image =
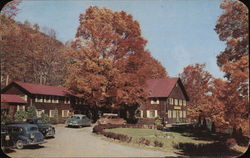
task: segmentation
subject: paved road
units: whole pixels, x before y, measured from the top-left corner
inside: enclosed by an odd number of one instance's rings
[[[178,156],[174,153],[160,152],[156,151],[137,148],[115,143],[103,140],[103,138],[92,135],[92,127],[80,128],[66,128],[62,125],[58,125],[60,126],[56,126],[56,137],[53,139],[47,139],[47,143],[44,144],[39,147],[27,147],[21,150],[15,149],[13,152],[7,153],[8,156],[13,157],[26,157],[24,158],[31,157],[67,157],[153,157]]]

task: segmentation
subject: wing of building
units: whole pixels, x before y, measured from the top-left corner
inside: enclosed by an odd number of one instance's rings
[[[50,86],[38,84],[20,82],[18,81],[14,81],[1,90],[1,109],[6,109],[6,112],[10,114],[12,119],[14,117],[14,113],[19,110],[26,110],[27,106],[34,105],[37,109],[37,113],[40,117],[42,113],[46,113],[50,117],[54,117],[57,110],[59,118],[67,118],[72,112],[73,114],[72,102],[74,102],[74,105],[82,103],[82,99],[77,97],[67,89],[63,87]]]
[[[164,119],[167,123],[186,122],[187,122],[187,103],[189,99],[189,98],[183,85],[180,79],[181,78],[166,78],[162,79],[152,79],[147,81],[146,83],[147,87],[145,89],[148,94],[147,104],[140,106],[139,112],[140,121],[145,123],[148,122],[148,123],[154,121],[156,117],[158,117]]]

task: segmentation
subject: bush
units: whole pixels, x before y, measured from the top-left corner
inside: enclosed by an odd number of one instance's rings
[[[154,146],[157,147],[163,147],[164,144],[162,142],[158,142],[156,139],[154,142]]]
[[[14,116],[14,120],[18,122],[26,121],[26,120],[28,117],[27,112],[22,110],[18,111],[17,111]]]
[[[28,118],[37,118],[37,110],[35,106],[29,106],[27,109],[27,114]]]
[[[140,137],[142,138],[139,138],[138,142],[139,144],[143,144],[149,146],[150,145],[150,141],[144,138],[144,137]]]
[[[164,130],[164,129],[163,125],[158,125],[156,126],[157,130]]]
[[[44,123],[49,123],[50,121],[50,119],[48,115],[44,113],[42,113],[41,116],[41,118]]]

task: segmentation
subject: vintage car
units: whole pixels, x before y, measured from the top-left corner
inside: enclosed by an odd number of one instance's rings
[[[25,121],[28,123],[37,125],[39,130],[44,136],[45,137],[54,137],[55,135],[55,128],[52,126],[43,122],[44,121],[40,118],[30,118]]]
[[[87,126],[91,126],[91,120],[85,115],[80,114],[76,114],[67,119],[65,123],[67,125],[65,126],[71,127],[69,126],[80,127]]]
[[[39,131],[37,125],[30,124],[26,123],[19,123],[15,124],[10,124],[6,126],[11,138],[13,139],[14,144],[17,149],[21,149],[25,146],[34,145],[38,145],[44,143],[45,143],[43,134]]]
[[[13,138],[11,137],[5,125],[1,124],[1,149],[4,151],[7,149],[13,148],[14,146]]]
[[[104,113],[102,117],[97,121],[97,124],[126,124],[126,120],[122,119],[123,118],[118,117],[118,114],[108,113]]]

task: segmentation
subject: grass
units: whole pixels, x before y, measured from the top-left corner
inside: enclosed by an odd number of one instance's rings
[[[204,144],[213,143],[213,141],[201,140],[197,140],[192,137],[188,136],[183,136],[182,134],[175,132],[165,132],[157,130],[151,129],[131,128],[116,128],[112,129],[105,129],[105,131],[110,132],[121,134],[124,134],[132,137],[132,143],[137,144],[140,138],[144,138],[150,141],[150,146],[154,146],[154,141],[158,141],[159,142],[164,143],[163,147],[153,147],[156,149],[166,151],[178,151],[177,149],[172,146],[176,145],[174,144],[185,143]]]

